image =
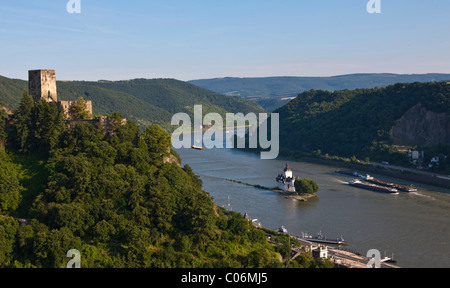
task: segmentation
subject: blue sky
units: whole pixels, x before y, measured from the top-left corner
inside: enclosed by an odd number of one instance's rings
[[[66,9],[67,0],[0,0],[0,75],[12,78],[27,79],[27,71],[33,69],[55,69],[59,80],[117,80],[137,78],[174,78],[182,80],[223,77],[312,76],[328,76],[353,73],[450,73],[450,0],[381,0],[382,14],[369,14],[366,10],[367,0],[226,0],[183,0],[133,0],[127,1],[81,0],[81,14],[69,14]]]

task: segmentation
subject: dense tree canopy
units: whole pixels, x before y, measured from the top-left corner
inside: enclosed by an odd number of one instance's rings
[[[316,181],[309,179],[296,179],[294,184],[295,186],[296,192],[302,194],[313,194],[319,191],[319,187]]]
[[[0,215],[10,213],[15,211],[19,206],[22,197],[21,193],[23,189],[20,183],[20,167],[12,162],[9,157],[4,151],[0,151]]]
[[[281,154],[311,153],[319,150],[324,154],[362,159],[368,157],[372,160],[402,164],[409,163],[406,154],[398,152],[392,145],[393,143],[390,132],[395,123],[410,109],[419,103],[429,111],[440,113],[445,112],[450,114],[450,85],[446,82],[431,82],[425,83],[397,84],[381,88],[332,91],[311,90],[300,94],[297,98],[275,112],[280,114],[280,139],[284,139],[280,144]]]
[[[277,247],[268,243],[264,232],[257,228],[240,214],[217,207],[210,196],[202,188],[202,182],[189,166],[180,167],[178,155],[170,149],[171,137],[160,126],[152,125],[141,133],[137,122],[129,121],[125,124],[112,123],[114,131],[107,133],[99,123],[79,123],[72,128],[67,125],[57,105],[44,102],[34,103],[29,95],[24,95],[20,107],[14,112],[8,132],[7,152],[0,154],[0,267],[64,267],[68,261],[66,254],[71,249],[80,250],[83,267],[280,267]],[[122,115],[114,114],[109,118],[120,120]]]

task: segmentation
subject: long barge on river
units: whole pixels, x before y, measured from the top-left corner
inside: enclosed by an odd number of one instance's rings
[[[384,186],[368,183],[363,182],[357,179],[356,179],[349,182],[349,185],[368,190],[385,193],[394,194],[398,194],[398,190],[394,188]]]
[[[416,188],[409,186],[401,185],[387,182],[376,179],[368,179],[367,181],[374,184],[392,188],[396,189],[400,191],[407,192],[416,192],[417,190]]]
[[[413,187],[412,185],[410,186],[402,185],[389,182],[386,182],[375,178],[369,175],[363,175],[357,172],[351,172],[347,171],[337,170],[336,173],[343,174],[349,176],[353,176],[378,186],[383,186],[385,187],[394,189],[398,191],[405,192],[416,192],[417,188]]]
[[[336,239],[328,239],[319,232],[317,236],[312,236],[302,232],[302,235],[297,237],[300,238],[300,239],[312,242],[329,244],[340,245],[345,245],[348,243],[341,237],[336,237]]]

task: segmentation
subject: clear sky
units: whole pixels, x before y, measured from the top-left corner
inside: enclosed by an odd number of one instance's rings
[[[27,79],[29,69],[55,69],[59,80],[118,80],[138,78],[174,78],[182,80],[223,77],[310,76],[329,76],[354,73],[450,73],[450,0],[381,0],[381,14],[369,14],[366,9],[368,0],[136,0],[123,1],[103,0],[81,0],[81,13],[69,14],[66,9],[67,0],[0,0],[0,75],[11,78]]]

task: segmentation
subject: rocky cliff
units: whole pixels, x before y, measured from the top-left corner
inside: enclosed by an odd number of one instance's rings
[[[450,144],[450,114],[446,112],[440,113],[429,111],[422,103],[418,103],[404,114],[396,123],[390,132],[395,144],[402,145],[418,145],[422,147],[428,147],[440,144]]]

